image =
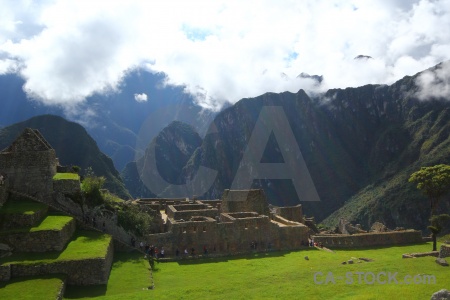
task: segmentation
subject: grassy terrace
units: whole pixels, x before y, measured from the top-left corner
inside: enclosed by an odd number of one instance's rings
[[[72,260],[78,260],[94,258],[105,257],[107,253],[108,246],[111,240],[111,236],[102,233],[91,231],[77,231],[73,239],[62,252],[29,253],[15,253],[14,255],[0,259],[0,264],[11,263],[30,264],[34,264]]]
[[[34,201],[28,200],[24,200],[20,200],[6,201],[5,205],[0,208],[0,214],[33,214],[37,211],[39,211],[47,208],[47,206],[43,204]]]
[[[7,283],[5,282],[0,283],[0,299],[55,299],[59,291],[63,281],[63,276],[59,277],[54,275],[52,276],[45,276],[26,278],[21,278],[13,279]]]
[[[150,284],[150,277],[149,264],[147,260],[144,260],[141,254],[136,252],[131,253],[115,253],[112,267],[108,283],[107,285],[82,287],[68,286],[63,299],[74,299],[99,297],[102,299],[152,299],[152,291],[148,290]],[[180,299],[178,297],[174,299]]]
[[[19,233],[32,232],[48,230],[54,230],[58,231],[62,229],[66,224],[72,220],[73,220],[73,218],[68,216],[48,216],[37,226],[33,227],[19,228],[7,230],[0,231],[0,235],[10,234],[15,233]]]
[[[402,259],[401,254],[406,253],[431,251],[431,243],[421,245],[405,246],[358,250],[343,250],[332,253],[321,250],[309,250],[294,252],[278,252],[250,255],[237,258],[221,259],[212,259],[207,263],[199,260],[164,263],[157,265],[158,269],[154,272],[155,290],[150,291],[152,298],[161,299],[297,299],[429,299],[434,292],[443,288],[448,288],[450,284],[449,269],[436,264],[433,257],[410,259]],[[360,284],[356,272],[373,273],[387,272],[397,273],[398,284],[393,282],[367,284],[363,278]],[[408,285],[403,281],[406,275],[416,276],[433,275],[436,279],[436,284],[414,284]],[[372,262],[360,262],[356,259],[354,264],[340,264],[352,258],[371,258]],[[326,276],[330,271],[336,278],[335,283],[331,282],[325,285]],[[352,272],[353,283],[347,285],[345,281],[347,272]],[[315,283],[314,276],[317,272],[323,272],[317,278],[322,284]],[[381,281],[389,279],[382,277]],[[309,260],[304,259],[307,255]]]
[[[148,263],[137,253],[116,253],[108,284],[99,286],[75,287],[68,286],[64,295],[65,299],[97,298],[104,299],[275,299],[429,299],[432,293],[443,288],[448,288],[450,283],[448,267],[437,266],[432,257],[412,259],[402,259],[401,254],[406,253],[430,251],[431,243],[426,244],[370,249],[344,250],[333,253],[312,249],[294,252],[274,252],[216,259],[183,260],[178,262],[162,263],[156,265],[156,269],[153,273],[155,284],[155,290],[146,289],[150,286]],[[366,284],[363,278],[362,283],[358,283],[358,275],[353,275],[354,282],[350,285],[345,283],[346,272],[371,272],[375,274],[382,272],[399,273],[396,277],[399,282]],[[404,275],[433,275],[436,279],[436,284],[403,284]],[[331,271],[336,277],[343,275],[344,279],[335,279],[336,283],[316,284],[313,277],[316,272],[327,274]],[[24,295],[24,297],[14,297],[14,299],[27,299],[26,297],[33,294],[33,289],[27,290],[16,287],[17,282],[6,286],[11,290],[16,288],[17,294],[11,295]],[[341,265],[341,262],[354,258],[371,258],[373,262],[360,262],[356,259],[354,264]],[[10,299],[4,296],[4,289],[0,289],[0,299]],[[326,275],[316,278],[321,281],[325,281]],[[49,282],[48,289],[54,289]],[[305,256],[309,256],[309,260],[305,260]]]
[[[74,173],[58,173],[54,175],[53,180],[79,180],[80,178],[78,174]]]

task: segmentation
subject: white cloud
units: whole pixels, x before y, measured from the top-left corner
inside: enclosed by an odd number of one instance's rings
[[[198,103],[206,108],[217,109],[226,102],[234,103],[242,98],[256,96],[266,92],[297,91],[301,88],[318,89],[310,80],[296,78],[301,72],[323,75],[322,89],[355,86],[371,83],[391,83],[406,75],[411,75],[450,58],[450,10],[450,0],[417,0],[413,1],[391,0],[326,0],[196,1],[141,1],[137,0],[95,1],[80,0],[28,1],[16,1],[0,0],[0,73],[17,72],[27,81],[24,88],[30,96],[45,103],[72,106],[83,102],[85,98],[96,93],[108,93],[117,91],[124,76],[132,69],[144,67],[153,72],[163,72],[167,75],[166,84],[185,86],[185,91],[195,96]],[[353,60],[359,54],[373,56],[372,60]]]
[[[421,74],[416,80],[416,84],[418,85],[419,89],[416,93],[419,99],[426,100],[432,99],[449,98],[450,96],[450,61],[446,61],[448,62],[443,63],[436,67],[436,69],[432,71],[427,71]]]
[[[148,98],[147,94],[143,93],[141,94],[134,94],[134,99],[138,102],[147,102]]]

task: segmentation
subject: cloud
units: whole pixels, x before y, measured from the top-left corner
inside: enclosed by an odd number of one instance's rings
[[[419,89],[416,94],[417,97],[422,100],[439,99],[446,98],[450,98],[450,62],[448,61],[437,66],[434,70],[428,70],[416,78],[416,84]]]
[[[194,96],[198,104],[205,108],[218,109],[226,102],[233,103],[244,97],[252,97],[268,92],[297,91],[301,88],[314,92],[373,83],[391,83],[407,75],[412,75],[450,58],[450,25],[450,0],[416,0],[412,1],[366,0],[312,0],[298,1],[292,0],[230,1],[166,1],[112,0],[107,2],[75,0],[31,1],[14,1],[0,0],[2,9],[0,20],[0,73],[17,72],[27,81],[24,88],[30,97],[47,104],[71,106],[83,103],[89,95],[116,92],[127,73],[136,68],[144,68],[152,72],[162,72],[167,75],[164,84],[184,86],[186,92]],[[303,72],[325,76],[320,86],[296,76]],[[358,55],[368,55],[374,58],[367,60],[353,60]]]
[[[134,94],[134,99],[138,102],[147,102],[148,98],[147,94],[143,93],[141,94]]]

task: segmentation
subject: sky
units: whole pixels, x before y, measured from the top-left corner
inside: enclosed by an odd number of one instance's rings
[[[29,97],[45,104],[69,107],[82,103],[91,95],[117,92],[123,79],[128,73],[138,69],[165,74],[163,85],[184,86],[185,92],[191,94],[200,106],[217,111],[226,103],[234,103],[243,98],[258,96],[266,92],[297,91],[304,88],[308,93],[320,93],[332,88],[354,87],[369,84],[390,84],[407,75],[413,75],[450,58],[450,0],[325,0],[195,1],[165,1],[111,0],[105,1],[63,0],[0,0],[0,74],[15,73],[25,79],[24,89]],[[428,74],[419,80],[422,98],[426,98],[431,86],[447,82],[443,93],[450,93],[450,67],[448,63],[438,75]],[[323,82],[319,84],[311,79],[298,77],[302,72],[312,75],[323,75]],[[150,101],[153,97],[136,92],[135,101]],[[371,59],[354,59],[359,55],[368,55]]]

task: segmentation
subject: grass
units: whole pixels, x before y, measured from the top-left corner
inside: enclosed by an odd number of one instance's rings
[[[154,274],[155,290],[151,291],[152,298],[159,299],[277,299],[396,299],[429,299],[434,292],[443,288],[448,288],[450,281],[448,277],[448,268],[438,266],[434,261],[434,257],[428,257],[413,259],[401,259],[401,253],[431,251],[431,243],[419,245],[359,250],[344,250],[333,253],[316,250],[309,250],[294,252],[277,252],[266,254],[256,254],[243,257],[226,259],[211,259],[208,264],[204,261],[184,261],[159,264],[158,269]],[[405,275],[429,274],[436,276],[436,284],[405,285],[389,284],[372,284],[358,283],[358,276],[354,272],[371,272],[375,274],[382,272],[398,272],[397,281],[402,282]],[[344,280],[336,280],[334,284],[315,284],[314,279],[315,272],[321,272],[326,275],[317,278],[324,281],[329,271],[336,277],[341,276],[345,277],[347,272],[352,272],[354,284],[346,284]],[[352,258],[366,257],[374,261],[343,265],[341,263]],[[309,260],[305,260],[305,256],[309,256]]]
[[[58,293],[63,282],[63,276],[57,276],[54,275],[50,276],[28,277],[12,279],[11,281],[7,282],[0,283],[0,299],[55,299]]]
[[[447,241],[450,241],[450,233],[448,234],[447,234],[443,236],[438,236],[437,239],[438,241],[443,243]]]
[[[148,289],[150,285],[150,274],[148,261],[143,259],[142,255],[136,252],[132,253],[114,253],[114,259],[109,280],[107,285],[91,286],[81,288],[73,286],[68,286],[64,298],[67,299],[77,299],[85,297],[93,298],[94,297],[100,297],[104,299],[146,299],[153,294]]]
[[[105,257],[107,253],[108,246],[111,240],[111,236],[101,233],[93,231],[78,231],[72,240],[62,252],[29,253],[15,253],[14,255],[0,259],[0,265],[7,263],[34,264],[73,260],[78,260],[94,258]]]
[[[58,173],[53,176],[53,180],[79,180],[80,178],[80,176],[78,174],[74,173]]]
[[[40,224],[34,227],[30,227],[13,229],[2,231],[0,231],[0,235],[17,233],[32,232],[50,230],[59,230],[63,229],[66,225],[66,224],[72,220],[73,220],[73,217],[65,216],[47,216]]]
[[[431,242],[425,244],[372,249],[340,250],[334,253],[313,249],[294,252],[272,252],[225,258],[189,260],[157,264],[153,274],[155,285],[155,290],[147,290],[150,285],[148,263],[139,253],[115,253],[111,274],[107,285],[90,286],[81,288],[68,286],[64,295],[65,299],[95,298],[106,299],[274,299],[429,299],[435,291],[448,287],[450,280],[448,276],[448,268],[439,266],[434,261],[433,256],[413,259],[402,259],[400,254],[431,251]],[[378,283],[366,284],[363,277],[362,282],[358,283],[358,275],[354,272],[365,272],[364,274],[385,272],[398,273],[396,277],[399,284],[390,283],[382,284]],[[403,284],[404,275],[433,275],[436,279],[436,284]],[[320,271],[324,276],[317,276],[318,280],[325,281],[327,275],[330,271],[336,278],[334,282],[319,284],[314,282],[314,275]],[[345,283],[346,272],[351,272],[354,281],[351,285]],[[363,262],[357,259],[362,257],[372,259],[372,262]],[[353,258],[354,264],[340,264]],[[9,299],[4,297],[0,290],[0,299]],[[51,299],[45,297],[35,299]],[[337,278],[343,275],[344,279]],[[307,255],[309,260],[304,259]]]
[[[6,202],[3,207],[0,208],[0,214],[33,214],[37,211],[44,210],[42,209],[47,209],[47,206],[43,204],[34,201],[28,200],[16,199],[18,200],[11,200]]]

